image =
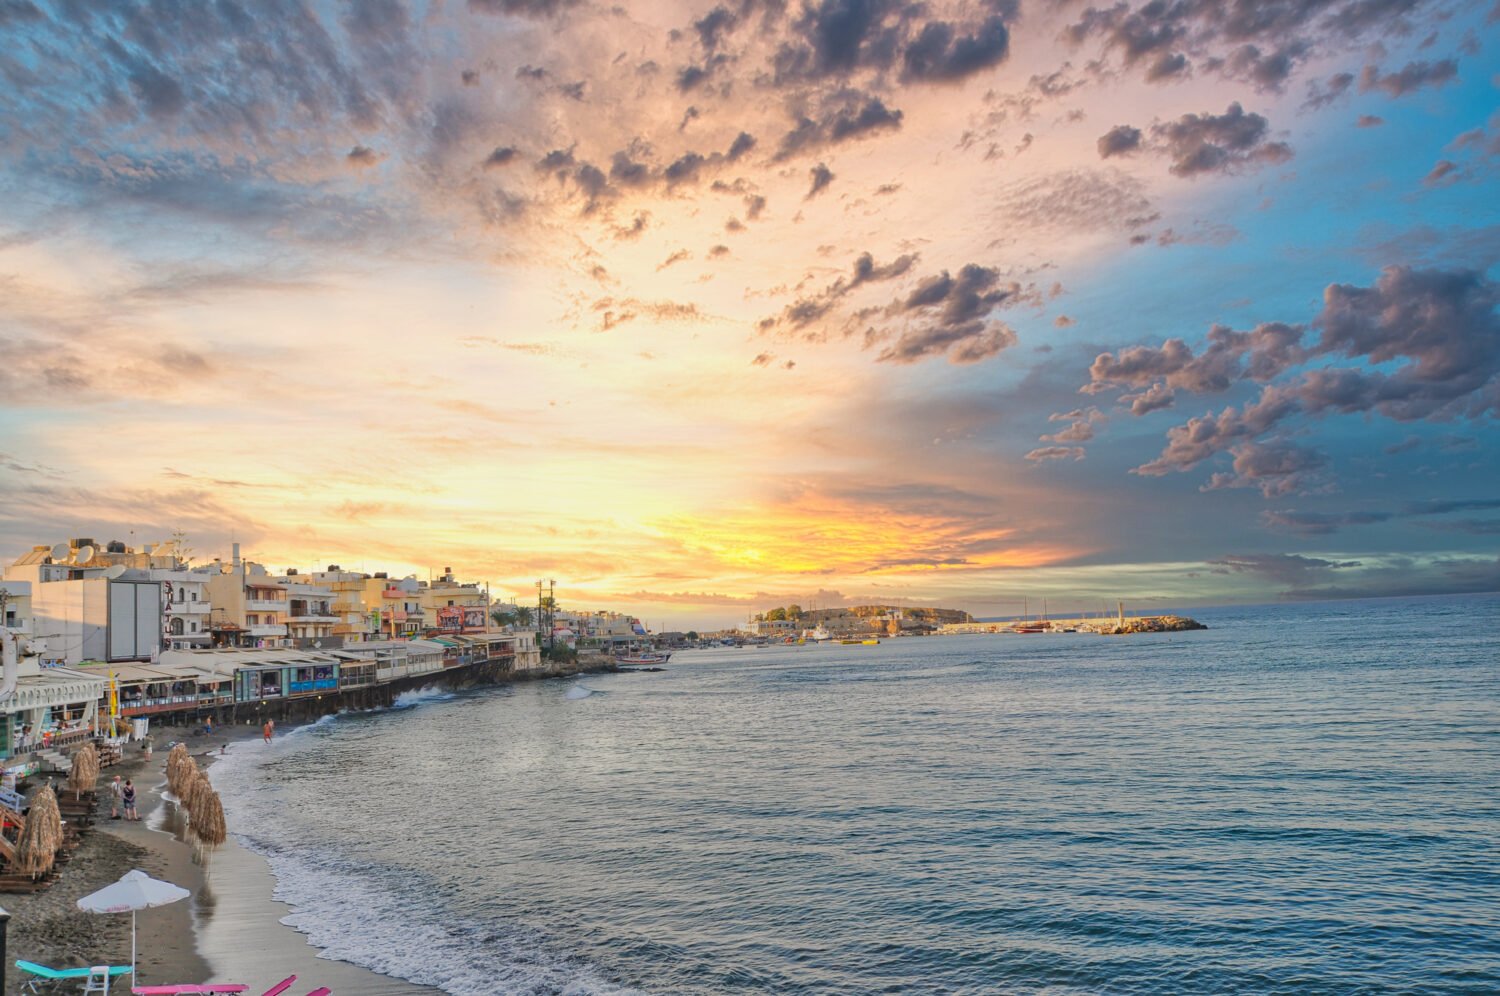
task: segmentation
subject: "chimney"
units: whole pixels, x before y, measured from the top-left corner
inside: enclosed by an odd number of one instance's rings
[[[241,564],[240,546],[237,542],[232,544],[232,566],[236,569],[240,568]]]

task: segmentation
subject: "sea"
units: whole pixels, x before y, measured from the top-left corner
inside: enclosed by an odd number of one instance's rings
[[[265,745],[246,742],[213,768],[235,836],[268,859],[293,924],[325,955],[462,996],[502,994],[1200,994],[1497,994],[1500,980],[1500,594],[1189,610],[1208,631],[1112,638],[1077,633],[887,639],[879,645],[680,651],[661,672],[609,674],[405,695],[394,709],[328,717]]]

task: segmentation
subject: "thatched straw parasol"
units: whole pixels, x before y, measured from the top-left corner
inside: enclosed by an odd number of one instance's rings
[[[188,768],[196,766],[190,757],[185,744],[177,743],[169,752],[166,765],[168,784],[173,794],[181,798],[181,793],[184,783],[184,776]]]
[[[202,789],[195,794],[193,805],[190,811],[191,819],[190,826],[192,831],[201,843],[211,847],[216,847],[224,843],[227,838],[227,829],[224,812],[218,793],[210,787],[205,779]]]
[[[199,770],[193,769],[183,775],[179,792],[177,794],[180,805],[190,813],[192,812],[194,798],[208,786],[207,779]]]
[[[99,758],[95,747],[91,744],[74,753],[72,760],[72,768],[69,774],[68,784],[75,794],[75,799],[80,798],[83,793],[94,791],[100,771]]]
[[[16,848],[16,869],[20,872],[38,878],[50,871],[63,840],[62,822],[55,794],[50,785],[42,788],[34,797]]]

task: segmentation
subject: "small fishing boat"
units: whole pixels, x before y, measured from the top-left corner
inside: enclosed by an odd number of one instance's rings
[[[671,653],[637,651],[615,656],[616,664],[633,665],[658,665],[666,663],[670,659]]]

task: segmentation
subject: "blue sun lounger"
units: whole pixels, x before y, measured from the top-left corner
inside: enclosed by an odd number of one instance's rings
[[[15,963],[16,967],[32,976],[26,983],[25,990],[35,993],[41,992],[43,981],[83,980],[85,984],[84,993],[95,993],[108,994],[110,978],[130,974],[131,966],[98,966],[91,968],[77,968],[61,970],[18,959]]]

